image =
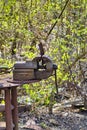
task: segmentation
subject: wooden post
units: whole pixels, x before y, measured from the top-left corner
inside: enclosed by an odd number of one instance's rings
[[[13,124],[12,119],[11,106],[11,101],[10,88],[6,88],[5,93],[5,105],[6,119],[6,130],[13,130]]]
[[[12,111],[12,116],[14,126],[15,125],[13,129],[14,130],[18,130],[18,113],[17,100],[17,87],[14,87],[11,89],[11,93],[12,101],[11,100],[13,107],[14,105],[14,109]]]

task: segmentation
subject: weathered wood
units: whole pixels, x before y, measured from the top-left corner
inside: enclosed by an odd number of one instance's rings
[[[17,103],[16,99],[17,101],[16,87],[20,86],[20,84],[15,84],[7,82],[7,79],[3,80],[0,80],[0,90],[3,90],[5,93],[5,116],[6,126],[6,130],[19,130],[17,129],[18,125],[18,122],[17,117],[18,119],[17,108],[17,104],[15,103]],[[14,116],[13,118],[12,110],[13,111],[15,115]],[[3,127],[2,128],[0,124],[0,126],[1,127],[0,130],[4,130],[2,129]],[[2,111],[3,109],[4,105],[3,107],[2,105]],[[12,102],[13,106],[11,104]],[[14,110],[13,108],[14,105]]]
[[[85,95],[84,98],[84,108],[87,109],[87,95]]]
[[[13,106],[14,106],[14,109],[12,111],[12,117],[14,125],[14,126],[13,130],[18,130],[18,113],[17,100],[17,91],[16,87],[14,88],[12,88],[11,93],[11,97],[12,97],[11,101]]]
[[[19,105],[18,107],[18,111],[21,112],[26,111],[30,111],[31,109],[31,105]],[[4,112],[5,110],[5,105],[2,105],[1,103],[0,108],[0,112]],[[11,104],[11,110],[15,109],[14,108],[13,104],[12,106]]]
[[[12,120],[11,107],[11,97],[10,92],[11,92],[9,88],[5,90],[5,105],[6,119],[6,129],[9,130],[13,130],[13,125],[11,124],[13,124]]]
[[[0,122],[0,130],[6,130],[6,123],[4,122]]]
[[[18,107],[18,111],[19,113],[28,111],[32,110],[32,105],[26,105],[28,104],[24,105],[19,105]]]
[[[0,105],[0,112],[4,112],[5,110],[5,105],[1,104]],[[11,104],[11,110],[15,109],[14,108],[13,104],[12,106]]]
[[[0,120],[0,130],[7,130],[6,127],[6,122],[3,121],[2,123]],[[14,129],[14,124],[12,124],[13,126]]]

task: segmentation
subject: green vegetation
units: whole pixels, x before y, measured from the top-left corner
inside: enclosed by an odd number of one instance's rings
[[[57,75],[58,79],[58,87],[67,86],[70,88],[73,84],[73,89],[79,84],[84,77],[84,73],[83,70],[82,65],[87,63],[87,57],[86,59],[87,53],[87,1],[85,0],[10,0],[6,1],[4,0],[0,0],[0,64],[3,65],[7,65],[11,67],[16,60],[21,60],[20,55],[30,59],[34,58],[35,56],[39,54],[39,51],[37,45],[41,42],[43,43],[45,50],[45,54],[50,56],[54,62],[58,65]],[[33,102],[40,102],[40,104],[50,105],[50,94],[55,93],[54,77],[50,77],[49,79],[45,81],[41,81],[41,83],[37,83],[30,85],[25,85],[24,87],[27,93],[29,93],[31,98],[32,98]],[[64,9],[64,5],[66,5],[65,7]]]

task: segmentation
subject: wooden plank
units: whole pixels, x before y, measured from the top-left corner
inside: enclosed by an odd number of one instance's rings
[[[5,105],[4,104],[0,104],[0,112],[4,112],[5,110]],[[11,104],[11,110],[15,109],[14,108],[13,104],[12,106]]]
[[[12,130],[13,129],[13,125],[11,124],[13,124],[12,119],[12,115],[11,111],[12,113],[11,108],[11,100],[10,89],[9,88],[5,90],[5,110],[6,118],[5,116],[6,120],[6,130]]]
[[[0,130],[6,130],[6,123],[4,122],[0,122]]]
[[[12,100],[12,104],[14,107],[13,111],[12,112],[12,117],[14,125],[14,129],[12,130],[18,130],[18,113],[17,100],[17,88],[16,87],[11,89]]]
[[[2,123],[0,120],[0,130],[6,130],[6,122],[3,121]],[[12,123],[14,129],[15,126],[14,123],[13,125]]]
[[[6,111],[5,110],[5,105],[1,104],[0,105],[0,112]]]

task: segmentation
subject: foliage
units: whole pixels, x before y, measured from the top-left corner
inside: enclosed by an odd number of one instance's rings
[[[20,60],[20,55],[23,55],[28,58],[31,59],[36,56],[39,52],[37,47],[38,43],[42,42],[45,48],[45,53],[51,57],[54,63],[55,62],[58,66],[57,74],[58,78],[58,84],[60,87],[67,84],[67,86],[68,86],[70,82],[76,84],[80,83],[83,76],[82,68],[80,63],[84,61],[87,63],[87,58],[86,60],[87,52],[87,19],[86,21],[87,15],[87,4],[86,0],[70,0],[67,5],[59,20],[58,18],[64,6],[66,1],[65,0],[59,1],[61,0],[47,0],[49,1],[43,0],[8,0],[10,1],[1,0],[0,3],[0,53],[1,57],[0,60],[0,64],[4,64],[2,63],[8,64],[12,67],[13,61],[11,61],[14,54],[17,55],[17,60]],[[46,81],[42,81],[40,84],[36,83],[32,85],[26,86],[23,87],[26,89],[26,92],[30,93],[31,98],[36,102],[41,101],[41,104],[45,104],[48,105],[49,103],[49,99],[51,92],[55,92],[54,82],[54,78],[52,77]],[[52,30],[51,34],[47,37],[49,31],[56,21],[58,21]],[[11,59],[10,61],[8,60]]]

